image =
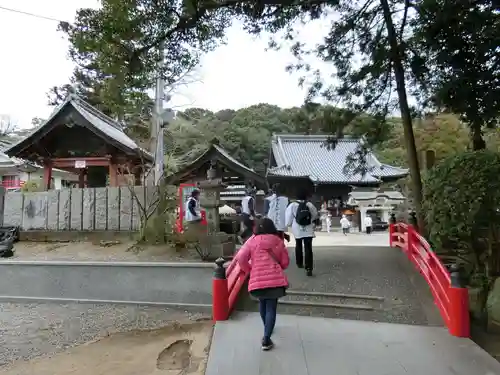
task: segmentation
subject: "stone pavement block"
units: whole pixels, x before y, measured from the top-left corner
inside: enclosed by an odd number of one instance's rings
[[[255,359],[258,355],[256,352],[259,348],[252,344],[251,336],[242,333],[245,328],[245,323],[238,324],[230,321],[228,322],[220,322],[216,324],[212,340],[212,343],[217,342],[217,345],[211,345],[207,367],[205,375],[239,374],[240,375],[254,375],[259,374],[259,369],[260,363]],[[230,339],[235,334],[239,339],[237,344]]]
[[[309,343],[304,343],[304,351],[307,362],[307,366],[308,372],[303,373],[310,375],[358,375],[355,366],[347,360],[344,352],[336,351],[329,346],[324,346],[319,344]]]
[[[217,323],[210,352],[206,375],[390,375],[500,375],[500,364],[470,340],[454,338],[443,328],[367,322],[286,315],[278,315],[276,330],[273,339],[277,347],[269,352],[261,352],[259,342],[262,332],[262,324],[258,313],[249,314],[241,313],[235,315],[235,320]]]

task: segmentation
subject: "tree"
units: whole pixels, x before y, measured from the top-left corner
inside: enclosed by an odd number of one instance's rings
[[[264,30],[274,33],[285,32],[284,40],[294,40],[294,24],[318,19],[333,11],[341,16],[332,25],[322,44],[314,53],[335,66],[340,86],[324,85],[320,72],[314,70],[315,81],[311,84],[309,99],[320,93],[329,100],[339,99],[348,110],[342,124],[329,123],[329,129],[336,137],[341,136],[346,125],[362,114],[370,111],[380,128],[385,124],[385,118],[398,102],[401,112],[409,163],[416,196],[415,201],[418,210],[420,203],[421,182],[412,126],[411,110],[408,104],[405,79],[408,72],[406,44],[410,2],[406,1],[371,0],[355,1],[340,0],[333,2],[325,0],[288,1],[276,3],[251,0],[197,1],[105,0],[102,10],[81,10],[78,14],[76,26],[62,25],[69,35],[74,48],[71,54],[80,67],[98,66],[108,84],[120,88],[137,86],[141,88],[150,84],[158,57],[156,52],[159,46],[164,45],[170,65],[165,72],[167,79],[178,76],[182,70],[197,59],[193,49],[208,50],[215,47],[234,18],[242,18],[249,32],[258,33]],[[293,45],[292,50],[299,59],[305,54],[304,46],[298,42]],[[311,67],[302,61],[294,67],[311,71]],[[369,133],[370,137],[376,140],[380,131],[376,130]]]
[[[0,115],[0,148],[5,148],[9,146],[12,142],[11,136],[13,132],[17,130],[17,124],[13,121],[11,117],[7,115]]]
[[[58,28],[66,33],[70,42],[69,56],[77,66],[69,84],[52,88],[49,94],[50,104],[58,104],[71,92],[78,94],[106,114],[139,129],[129,129],[130,133],[136,130],[142,131],[152,115],[152,101],[147,91],[153,87],[158,74],[160,47],[164,50],[165,60],[160,72],[165,80],[168,92],[174,90],[176,86],[190,81],[189,74],[197,64],[201,53],[211,49],[222,36],[221,30],[227,26],[227,19],[215,16],[210,18],[200,19],[188,26],[184,14],[189,11],[189,5],[175,0],[103,0],[100,9],[79,9],[74,25],[63,21]],[[162,46],[152,42],[163,39]]]
[[[477,150],[486,148],[486,143],[482,136],[483,129],[497,127],[500,116],[500,57],[498,47],[500,43],[500,16],[498,3],[490,0],[464,1],[424,0],[416,6],[419,16],[413,20],[415,32],[412,42],[414,50],[418,50],[421,55],[420,62],[426,61],[424,66],[420,64],[418,77],[429,97],[429,103],[435,107],[443,107],[459,116],[470,127],[473,149]]]

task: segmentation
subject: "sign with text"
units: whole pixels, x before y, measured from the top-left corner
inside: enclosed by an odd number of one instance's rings
[[[86,168],[86,161],[84,160],[76,160],[74,165],[75,165],[76,170],[77,169],[82,169]]]

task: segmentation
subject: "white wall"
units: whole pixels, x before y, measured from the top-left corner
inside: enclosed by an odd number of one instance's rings
[[[33,173],[19,172],[18,175],[20,180],[23,181],[34,181],[38,182],[43,183],[43,171],[38,171]],[[56,175],[53,170],[52,175],[52,177],[54,181],[54,185],[51,189],[60,190],[62,187],[62,177],[57,175]]]

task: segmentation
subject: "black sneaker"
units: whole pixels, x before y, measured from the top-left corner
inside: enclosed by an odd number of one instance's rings
[[[306,275],[309,276],[309,277],[313,275],[312,270],[308,269],[307,271],[306,269]]]
[[[303,268],[305,267],[301,264],[297,264],[297,267],[299,268]]]
[[[274,344],[271,339],[263,339],[262,342],[262,349],[263,351],[267,351],[271,350],[274,346]]]

